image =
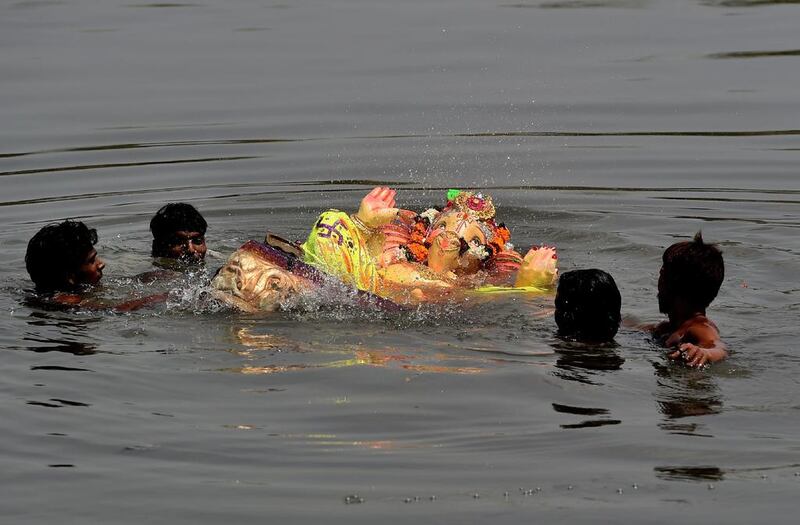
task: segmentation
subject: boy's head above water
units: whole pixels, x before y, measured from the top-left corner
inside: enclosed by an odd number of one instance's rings
[[[169,203],[157,211],[150,223],[150,229],[153,235],[152,248],[152,256],[184,260],[190,262],[199,262],[204,260],[207,249],[205,238],[207,224],[204,218],[192,205],[185,203]]]
[[[699,231],[692,240],[675,243],[667,248],[663,255],[658,284],[658,294],[659,310],[668,315],[679,309],[685,310],[689,313],[703,313],[716,296],[724,279],[724,264],[721,251],[714,245],[705,243]]]
[[[618,330],[621,317],[621,296],[613,277],[606,272],[598,269],[571,270],[562,274],[559,280],[555,300],[555,319],[558,326],[560,335],[588,342],[605,342],[613,339]]]
[[[90,229],[83,222],[67,220],[58,224],[51,224],[44,227],[32,237],[28,244],[25,260],[27,270],[38,291],[61,291],[74,289],[84,284],[94,284],[100,281],[105,264],[97,255],[94,245],[97,241],[96,229]]]

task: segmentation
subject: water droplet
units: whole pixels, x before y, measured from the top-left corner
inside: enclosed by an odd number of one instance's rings
[[[435,501],[436,500],[436,496],[435,495],[431,495],[429,499],[432,501]]]
[[[406,503],[411,503],[412,501],[412,499],[410,498],[405,498],[404,501]]]
[[[474,499],[477,499],[481,496],[477,493],[474,493],[473,496]]]
[[[504,492],[504,498],[508,499],[509,498],[509,494],[508,492]]]
[[[762,474],[761,477],[762,481],[763,480],[767,479],[767,475]]]
[[[709,483],[707,488],[709,489],[707,490],[714,490],[715,486],[713,484]]]
[[[574,487],[572,485],[568,485],[567,488],[567,490],[573,490]]]
[[[623,490],[622,488],[618,488],[617,491],[618,494],[623,494]]]
[[[632,487],[634,490],[638,490],[638,485],[636,484],[632,484]]]

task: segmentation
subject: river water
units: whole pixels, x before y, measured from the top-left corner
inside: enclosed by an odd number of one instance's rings
[[[185,3],[8,0],[0,5],[0,313],[0,415],[4,423],[0,460],[0,513],[3,523],[208,523],[257,521],[307,523],[441,522],[492,523],[705,522],[793,522],[800,490],[800,360],[796,349],[800,263],[799,1],[569,0],[558,1],[213,0]],[[622,329],[611,348],[581,348],[557,339],[545,298],[515,297],[472,308],[446,308],[386,317],[341,306],[266,316],[241,315],[209,307],[198,292],[203,274],[170,284],[170,305],[128,314],[46,311],[31,305],[23,259],[27,241],[42,225],[69,217],[83,220],[100,232],[98,250],[107,263],[103,294],[142,295],[153,290],[132,284],[129,276],[150,269],[148,220],[165,201],[191,201],[209,220],[210,273],[240,244],[269,230],[300,240],[318,213],[332,206],[351,211],[374,184],[395,186],[401,206],[419,210],[442,202],[447,188],[479,188],[491,194],[518,247],[544,243],[558,246],[562,271],[596,266],[612,273],[621,288],[625,315],[657,322],[656,279],[663,248],[700,230],[725,251],[727,280],[709,311],[733,352],[729,360],[700,371],[673,365],[643,333]]]

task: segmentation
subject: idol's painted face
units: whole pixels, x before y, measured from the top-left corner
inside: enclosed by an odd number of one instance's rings
[[[211,287],[223,293],[216,295],[224,301],[246,311],[274,311],[284,305],[292,298],[306,289],[309,285],[305,280],[278,266],[255,253],[244,248],[240,249],[233,253],[212,281]]]
[[[458,238],[465,241],[470,246],[474,246],[487,243],[486,234],[480,225],[480,222],[466,213],[455,211],[450,211],[441,214],[435,221],[431,229],[430,240],[445,232],[454,232]]]
[[[480,260],[476,258],[465,250],[486,244],[487,240],[486,233],[481,226],[480,222],[468,214],[458,211],[450,211],[441,214],[433,224],[428,239],[430,246],[428,261],[428,266],[438,273],[451,272],[471,274],[476,272],[480,267]]]

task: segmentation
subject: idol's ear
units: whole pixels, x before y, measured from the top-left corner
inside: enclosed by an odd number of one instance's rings
[[[302,259],[303,255],[303,251],[299,244],[287,240],[268,231],[263,242],[267,245],[276,248],[286,253]]]

